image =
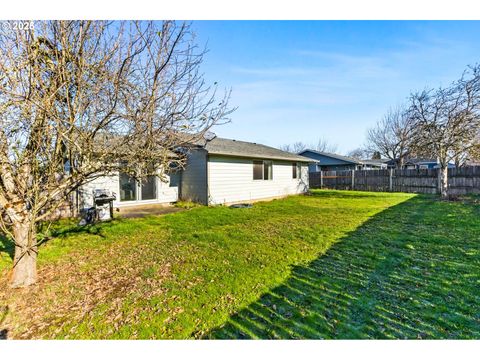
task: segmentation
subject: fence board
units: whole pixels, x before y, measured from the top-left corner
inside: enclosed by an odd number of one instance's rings
[[[382,169],[380,170],[357,170],[327,171],[310,173],[310,188],[319,188],[368,191],[423,193],[433,194],[438,193],[439,180],[438,177],[439,169],[398,169],[392,170]],[[453,168],[448,170],[450,194],[457,195],[475,193],[480,193],[480,166],[468,167]]]

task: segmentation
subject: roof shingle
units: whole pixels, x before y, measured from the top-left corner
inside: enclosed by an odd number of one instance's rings
[[[260,144],[217,137],[205,143],[204,147],[209,154],[246,157],[264,159],[269,159],[304,162],[312,162],[311,159],[275,148]]]

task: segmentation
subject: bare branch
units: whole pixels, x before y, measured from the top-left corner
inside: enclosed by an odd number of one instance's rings
[[[172,155],[178,148],[187,146],[186,138],[197,140],[214,125],[228,121],[228,115],[233,110],[228,108],[229,92],[218,98],[215,87],[208,86],[199,70],[205,53],[194,42],[194,38],[188,23],[142,21],[132,22],[80,21],[37,21],[34,30],[9,31],[7,26],[1,27],[0,36],[0,216],[11,225],[22,255],[36,248],[35,224],[47,218],[65,199],[75,189],[97,177],[121,171],[140,177],[157,174],[158,169],[168,169],[173,160]],[[179,153],[174,160],[179,167],[185,164],[184,153]]]

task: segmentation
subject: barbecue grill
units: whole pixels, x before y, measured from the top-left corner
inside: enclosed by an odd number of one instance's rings
[[[113,201],[116,200],[116,194],[106,189],[95,189],[93,198],[94,202],[95,214],[95,218],[101,221],[105,221],[109,220],[113,218]]]

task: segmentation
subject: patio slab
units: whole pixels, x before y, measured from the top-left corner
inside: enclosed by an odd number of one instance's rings
[[[127,218],[139,218],[147,216],[165,215],[166,214],[175,213],[186,209],[175,207],[171,205],[157,204],[150,204],[148,205],[143,205],[123,207],[117,208],[116,215],[120,217]]]

